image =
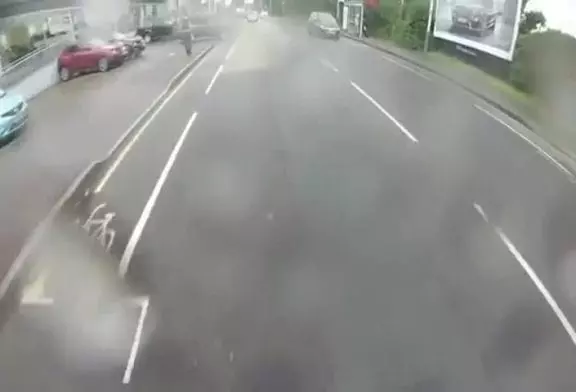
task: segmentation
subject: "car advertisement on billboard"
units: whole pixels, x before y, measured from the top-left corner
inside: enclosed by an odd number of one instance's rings
[[[434,32],[435,37],[450,41],[468,47],[511,61],[513,56],[520,21],[521,9],[521,0],[437,0],[436,20]]]

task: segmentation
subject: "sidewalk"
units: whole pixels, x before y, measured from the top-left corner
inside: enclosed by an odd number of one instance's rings
[[[469,92],[477,96],[523,125],[532,132],[528,136],[540,145],[547,145],[559,160],[576,173],[576,133],[571,132],[569,121],[557,121],[553,126],[550,119],[554,117],[551,113],[547,115],[543,105],[536,98],[517,90],[505,82],[459,60],[437,52],[424,53],[400,48],[389,42],[371,38],[359,39],[346,34],[347,38],[365,43],[367,45],[402,59],[452,82]]]
[[[55,60],[35,71],[27,77],[8,89],[10,91],[23,96],[27,100],[34,98],[36,96],[48,88],[58,83],[59,79],[58,76],[56,60]]]

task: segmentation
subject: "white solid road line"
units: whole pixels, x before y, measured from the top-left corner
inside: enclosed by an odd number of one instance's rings
[[[320,59],[321,63],[326,67],[337,73],[339,72],[338,68],[329,61],[325,59]]]
[[[221,73],[223,70],[223,65],[220,65],[218,69],[214,75],[210,83],[205,92],[205,93],[207,96],[210,92],[218,77]]]
[[[398,66],[415,74],[420,77],[429,81],[431,81],[431,79],[430,78],[419,71],[397,61],[387,56],[383,55],[381,57],[389,62],[390,62]]]
[[[141,310],[132,345],[127,365],[124,373],[123,380],[123,384],[127,384],[131,382],[131,377],[135,364],[136,359],[141,341],[143,330],[144,322],[146,318],[148,312],[149,306],[149,298],[147,297],[142,300],[141,306]]]
[[[140,137],[147,128],[167,104],[187,82],[195,73],[197,69],[201,66],[207,57],[206,55],[194,68],[174,89],[154,112],[150,117],[139,129],[128,144],[125,147],[114,162],[109,168],[94,191],[95,193],[99,193],[102,191],[112,175]]]
[[[198,114],[196,111],[189,120],[180,137],[173,149],[166,163],[142,212],[140,217],[133,230],[130,238],[122,256],[119,266],[119,276],[124,277],[128,270],[133,254],[157,200],[160,193],[181,148]]]
[[[386,116],[403,132],[405,136],[409,138],[413,143],[418,143],[418,139],[413,135],[397,120],[389,113],[374,99],[355,83],[352,81],[350,81],[351,85],[367,99]]]
[[[236,47],[236,45],[237,41],[235,41],[228,51],[225,57],[225,61],[228,61],[235,51]]]
[[[567,317],[554,298],[545,286],[536,273],[516,247],[503,231],[500,227],[491,225],[500,239],[504,244],[512,255],[524,270],[551,308],[569,336],[575,346],[576,344],[576,332]],[[481,206],[474,204],[475,207],[478,212],[482,211],[481,215],[486,222],[490,224],[488,219]]]
[[[575,181],[574,175],[563,165],[550,155],[534,142],[507,123],[479,105],[475,104],[475,108],[488,116],[508,129],[536,149],[538,153],[554,165],[561,171],[569,177],[571,181]]]
[[[548,303],[558,318],[574,344],[576,345],[576,332],[565,314],[551,294],[544,285],[535,272],[510,240],[500,228],[496,228],[497,233],[508,249],[525,271]]]
[[[486,223],[488,223],[488,219],[486,214],[482,207],[478,204],[474,203],[474,207]]]

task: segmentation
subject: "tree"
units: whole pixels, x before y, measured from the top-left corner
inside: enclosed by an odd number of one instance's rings
[[[545,27],[547,22],[546,18],[542,12],[538,11],[528,11],[523,14],[519,29],[520,34],[528,34],[536,30],[540,30],[541,28]]]
[[[564,83],[572,78],[574,73],[572,64],[576,63],[576,38],[556,30],[549,30],[544,32],[537,32],[521,36],[512,66],[510,78],[512,84],[518,88],[528,92],[541,94],[551,87]]]

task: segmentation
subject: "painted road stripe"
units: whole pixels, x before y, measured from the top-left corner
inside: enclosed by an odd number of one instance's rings
[[[188,75],[177,85],[167,97],[154,112],[150,117],[139,129],[130,142],[126,145],[112,165],[111,165],[94,191],[96,193],[100,193],[104,188],[112,175],[141,136],[146,129],[174,96],[187,82],[195,73],[197,69],[201,66],[207,57],[208,56],[204,56]]]
[[[329,61],[325,59],[320,59],[321,63],[326,67],[337,73],[339,72],[338,68]]]
[[[527,137],[515,129],[510,125],[498,117],[482,107],[476,104],[475,103],[475,108],[488,116],[508,129],[536,149],[538,153],[554,165],[561,171],[569,177],[571,181],[575,181],[574,175],[562,164],[556,160],[556,159],[546,152],[538,145]]]
[[[132,374],[141,342],[144,324],[148,312],[149,306],[149,297],[142,298],[141,306],[141,310],[138,322],[130,352],[129,358],[127,364],[123,377],[123,384],[127,384],[130,383]]]
[[[23,291],[21,303],[23,305],[54,305],[54,299],[46,296],[46,286],[49,276],[48,271],[42,271],[35,280],[28,285]]]
[[[235,41],[233,45],[230,48],[227,53],[225,57],[225,59],[227,62],[234,53],[236,48],[237,41]]]
[[[223,69],[223,65],[220,65],[213,77],[210,83],[205,92],[206,96],[207,95],[209,94],[219,75],[222,73]]]
[[[431,81],[431,79],[430,78],[419,71],[389,57],[390,56],[381,55],[381,57],[387,61],[392,63],[408,71],[409,71],[418,76],[429,81]]]
[[[138,221],[133,230],[130,238],[120,261],[119,270],[119,275],[124,277],[128,269],[136,247],[138,243],[160,193],[176,160],[178,154],[196,118],[198,114],[196,111],[191,117],[188,122],[170,155],[166,164],[162,171],[144,208]]]
[[[560,307],[557,302],[533,269],[516,247],[500,227],[491,225],[488,218],[483,209],[480,205],[474,204],[475,209],[479,212],[485,222],[486,222],[492,226],[498,236],[512,255],[528,276],[544,298],[568,334],[574,345],[576,345],[576,332],[564,312]]]
[[[387,111],[373,98],[368,94],[360,87],[352,81],[350,81],[351,85],[367,99],[378,109],[394,123],[402,132],[407,137],[414,143],[418,143],[418,139],[413,135],[397,120]]]

